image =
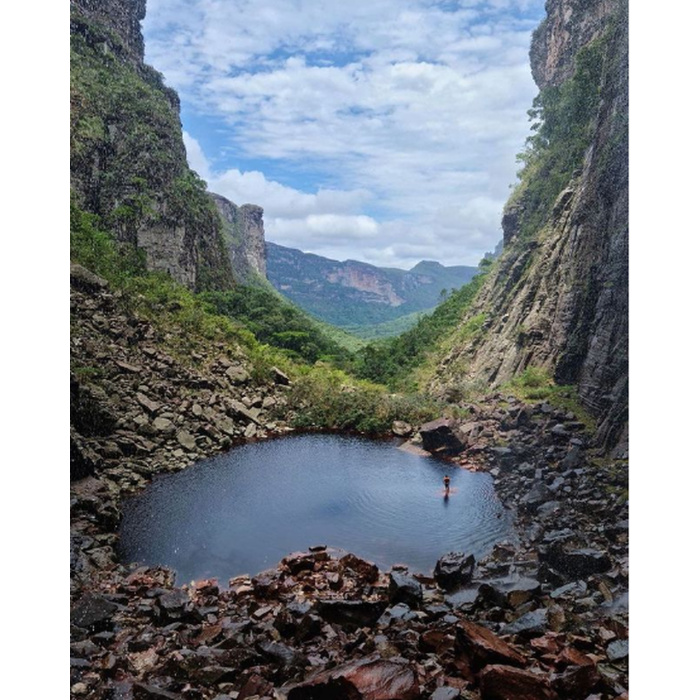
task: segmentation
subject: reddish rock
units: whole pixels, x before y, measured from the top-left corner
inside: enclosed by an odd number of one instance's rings
[[[332,698],[334,700],[413,700],[419,697],[419,686],[415,673],[408,663],[397,660],[388,661],[373,657],[367,657],[321,673],[291,688],[287,700],[323,700]]]
[[[481,626],[466,620],[461,620],[456,627],[456,651],[467,657],[470,667],[474,672],[489,664],[503,664],[519,666],[523,666],[527,663],[525,657],[491,631]]]
[[[292,575],[296,576],[302,571],[308,570],[310,571],[314,569],[315,557],[313,553],[305,552],[295,552],[282,559],[282,564],[286,566]]]
[[[480,686],[482,700],[557,700],[557,696],[550,686],[548,680],[545,676],[536,675],[528,671],[504,665],[490,665],[484,668],[480,676]]]
[[[576,666],[587,666],[594,665],[594,662],[586,654],[572,647],[566,647],[561,650],[555,661],[557,667]]]
[[[589,696],[601,679],[601,678],[595,666],[592,662],[587,665],[571,666],[561,673],[556,675],[552,681],[552,685],[557,692],[563,697],[572,700],[583,700]]]
[[[419,640],[419,646],[420,650],[429,653],[436,653],[442,655],[453,647],[454,643],[454,637],[446,632],[435,629],[429,629],[421,634]]]
[[[376,581],[379,575],[378,567],[374,564],[358,557],[351,553],[344,556],[340,559],[340,563],[343,568],[352,570],[362,578],[366,583],[372,583]]]

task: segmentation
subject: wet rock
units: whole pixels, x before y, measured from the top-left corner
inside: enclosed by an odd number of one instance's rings
[[[441,418],[422,425],[419,430],[423,443],[423,448],[428,451],[434,453],[452,454],[461,451],[464,447],[457,434],[453,431],[454,422],[445,418]]]
[[[405,660],[385,660],[375,657],[369,657],[347,663],[332,670],[323,672],[291,688],[287,700],[374,700],[416,700],[419,696],[419,686],[415,673]]]
[[[475,560],[474,556],[459,552],[450,552],[439,559],[434,570],[434,577],[439,586],[447,591],[467,584],[471,582],[475,566]]]
[[[397,571],[391,571],[389,582],[389,598],[391,603],[404,603],[413,608],[418,607],[422,601],[422,589],[420,583],[413,577]]]
[[[557,700],[557,695],[551,688],[547,677],[505,665],[488,665],[482,672],[480,676],[480,687],[482,700]]]
[[[477,671],[490,664],[501,664],[521,666],[526,665],[526,658],[514,648],[491,631],[486,628],[466,620],[461,620],[456,627],[456,650],[464,655],[473,671]]]
[[[325,621],[349,627],[362,627],[374,625],[381,615],[386,607],[386,602],[381,601],[373,602],[362,600],[318,600],[317,605],[318,613]]]
[[[101,595],[87,594],[81,598],[71,610],[70,620],[73,625],[95,632],[113,629],[113,624],[112,617],[118,609],[118,606]]]

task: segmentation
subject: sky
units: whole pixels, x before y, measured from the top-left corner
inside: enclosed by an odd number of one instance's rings
[[[252,203],[262,206],[267,240],[339,260],[354,259],[382,266],[409,268],[424,258],[448,264],[474,265],[500,241],[502,208],[516,179],[516,158],[529,132],[527,112],[537,91],[531,76],[528,55],[531,33],[544,16],[544,0],[287,0],[149,0],[143,26],[147,60],[181,96],[184,137],[190,163],[211,189],[237,204]]]

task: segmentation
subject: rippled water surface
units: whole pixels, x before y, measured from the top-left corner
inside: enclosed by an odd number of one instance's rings
[[[232,575],[257,573],[276,564],[283,556],[319,543],[342,548],[374,561],[383,569],[401,561],[414,571],[431,572],[438,557],[449,551],[462,551],[482,557],[511,531],[508,517],[493,490],[490,475],[471,473],[431,457],[422,457],[399,450],[393,444],[337,435],[291,436],[235,448],[229,453],[199,463],[179,473],[158,477],[143,493],[125,502],[121,537],[122,561],[166,565],[176,570],[178,582],[217,576],[224,585]],[[452,493],[448,499],[443,498],[442,477],[447,473],[452,479]]]

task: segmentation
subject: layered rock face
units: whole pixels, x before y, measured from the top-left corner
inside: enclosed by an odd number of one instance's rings
[[[176,92],[164,86],[161,74],[143,63],[143,42],[139,22],[145,16],[145,0],[75,0],[71,5],[71,188],[75,202],[81,208],[99,216],[101,227],[113,233],[120,243],[140,250],[149,269],[166,271],[176,280],[192,289],[226,289],[234,283],[222,235],[222,224],[215,208],[207,196],[204,183],[188,168],[179,117],[179,100]]]
[[[464,286],[478,272],[478,268],[465,266],[445,266],[433,261],[422,261],[408,271],[396,268],[384,268],[353,260],[339,261],[271,243],[267,243],[269,281],[276,289],[303,309],[326,322],[340,326],[364,326],[391,321],[414,312],[432,309],[440,302],[441,292]]]
[[[505,209],[503,221],[505,252],[464,322],[482,314],[484,320],[479,332],[454,348],[439,367],[431,387],[436,393],[471,383],[500,385],[532,365],[550,370],[558,384],[577,384],[580,400],[599,420],[597,443],[611,448],[624,432],[627,419],[628,359],[628,170],[627,127],[628,99],[626,2],[618,1],[576,2],[572,0],[548,0],[546,19],[534,35],[531,53],[533,73],[544,101],[554,95],[575,95],[576,86],[584,85],[592,117],[579,126],[585,143],[580,162],[572,166],[562,186],[548,202],[541,194],[543,178],[555,178],[553,173],[538,171],[528,180],[527,175]],[[576,111],[563,119],[576,120]]]
[[[235,280],[242,283],[254,280],[256,276],[267,279],[266,249],[263,219],[263,209],[257,205],[249,204],[238,206],[231,202],[223,196],[211,193],[211,197],[224,222],[224,232],[227,249]]]

